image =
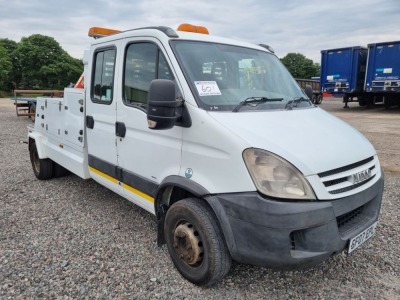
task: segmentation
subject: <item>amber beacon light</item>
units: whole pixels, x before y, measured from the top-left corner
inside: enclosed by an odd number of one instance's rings
[[[88,35],[89,37],[100,38],[98,37],[103,37],[119,33],[122,31],[111,29],[99,27],[91,27],[89,30]]]
[[[180,31],[182,31],[198,33],[205,34],[209,34],[209,32],[207,28],[202,26],[196,26],[191,24],[185,23],[180,25],[179,26],[177,30]]]

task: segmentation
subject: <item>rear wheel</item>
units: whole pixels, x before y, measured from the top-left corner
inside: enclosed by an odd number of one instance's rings
[[[176,267],[183,277],[192,282],[198,285],[209,286],[214,284],[223,278],[228,272],[231,266],[231,258],[221,231],[212,211],[202,200],[194,198],[188,198],[175,203],[168,209],[165,220],[164,232],[168,249],[173,262]]]
[[[316,104],[321,104],[323,99],[323,97],[320,93],[316,98]]]
[[[66,169],[60,165],[55,162],[53,162],[53,177],[58,178],[58,177],[62,177],[68,175],[70,173],[69,170]]]
[[[49,159],[40,159],[38,155],[38,154],[35,142],[31,145],[30,152],[30,158],[33,170],[36,177],[41,180],[47,180],[52,178],[53,176],[53,162]]]

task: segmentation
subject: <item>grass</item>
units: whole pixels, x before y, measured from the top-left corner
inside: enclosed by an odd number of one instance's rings
[[[0,89],[0,98],[9,98],[13,97],[13,93],[12,92],[8,92],[2,91]]]

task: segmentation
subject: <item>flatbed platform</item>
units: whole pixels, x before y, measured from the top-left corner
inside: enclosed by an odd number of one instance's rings
[[[36,97],[40,96],[53,97],[63,97],[64,91],[56,90],[14,90],[14,97],[9,100],[14,100],[14,104],[16,109],[16,116],[27,116],[33,120],[34,122],[36,113]]]

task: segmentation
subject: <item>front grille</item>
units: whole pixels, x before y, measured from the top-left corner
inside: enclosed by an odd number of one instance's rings
[[[365,207],[370,204],[366,204],[336,218],[339,231],[339,234],[342,239],[345,239],[357,232],[364,228],[367,224],[371,222],[371,218],[368,215],[368,209]]]
[[[336,174],[341,173],[345,171],[353,169],[368,163],[369,162],[371,162],[374,158],[375,157],[371,157],[364,160],[345,166],[339,168],[324,172],[318,174],[319,177],[324,177]]]
[[[342,167],[319,173],[318,175],[322,183],[325,187],[328,193],[336,198],[345,193],[349,192],[362,186],[374,179],[378,171],[376,167],[376,162],[373,156],[368,158]]]
[[[345,177],[337,179],[324,182],[324,185],[327,187],[339,184],[347,181],[347,177]]]
[[[371,180],[375,177],[375,175],[366,180],[358,183],[351,186],[350,186],[343,188],[331,191],[328,192],[331,194],[338,194],[353,190],[365,184]]]
[[[337,216],[337,221],[338,227],[339,229],[345,225],[346,224],[353,220],[359,215],[360,215],[363,209],[363,206],[360,207],[355,209],[354,210],[347,213],[338,217]]]

